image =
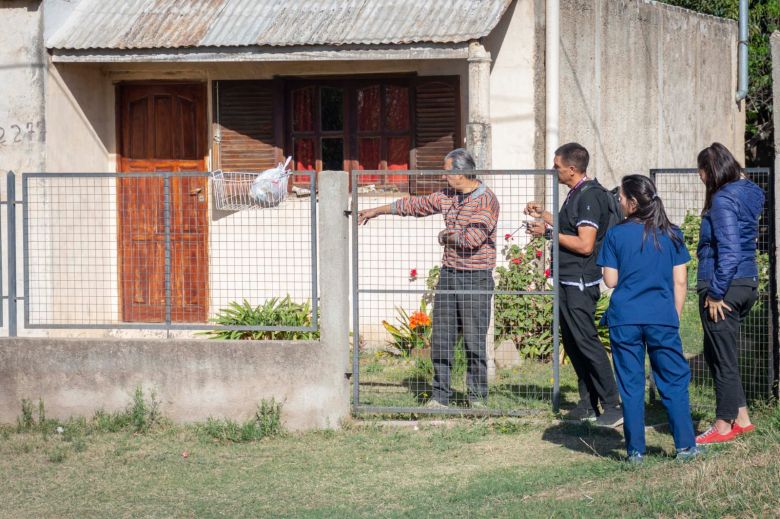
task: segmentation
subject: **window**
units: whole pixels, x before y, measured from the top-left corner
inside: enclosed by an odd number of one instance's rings
[[[273,166],[283,155],[293,155],[295,171],[344,170],[349,171],[441,169],[443,157],[460,143],[460,101],[457,77],[400,77],[328,79],[324,80],[282,79],[271,81],[218,81],[215,88],[217,125],[221,135],[217,165],[226,171],[240,165],[244,171],[260,170]],[[434,177],[410,177],[406,175],[366,175],[359,176],[361,184],[378,184],[414,193],[426,193],[440,188],[443,182]],[[308,176],[293,175],[292,184],[308,185]]]

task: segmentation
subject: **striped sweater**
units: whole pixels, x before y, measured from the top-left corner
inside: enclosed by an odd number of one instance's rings
[[[460,194],[450,188],[424,196],[411,196],[398,200],[391,205],[392,214],[403,216],[425,217],[435,214],[443,214],[446,229],[455,233],[457,237],[456,245],[444,247],[443,266],[458,270],[482,270],[491,269],[496,266],[496,230],[500,207],[495,194],[481,182],[477,189],[466,195]]]

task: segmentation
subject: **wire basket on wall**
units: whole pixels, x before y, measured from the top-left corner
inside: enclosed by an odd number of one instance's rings
[[[287,196],[287,183],[292,171],[287,169],[292,157],[288,157],[284,163],[279,163],[277,167],[266,170],[260,173],[232,172],[224,172],[220,170],[212,172],[212,186],[217,209],[234,211],[245,209],[269,208],[278,206]]]
[[[261,207],[252,197],[250,193],[252,183],[257,177],[258,173],[248,173],[224,172],[219,170],[212,172],[211,176],[212,188],[215,204],[217,209],[234,211],[256,207],[257,208]]]

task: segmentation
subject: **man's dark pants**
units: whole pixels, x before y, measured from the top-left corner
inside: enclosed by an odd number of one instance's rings
[[[604,409],[619,406],[619,396],[610,361],[605,349],[599,338],[595,320],[596,305],[600,295],[599,285],[586,287],[581,291],[579,287],[560,284],[560,309],[562,340],[564,349],[571,361],[578,378],[578,387],[581,405],[589,403],[595,411],[600,403]]]
[[[434,370],[432,398],[446,405],[452,396],[450,385],[450,374],[458,336],[462,331],[467,361],[467,383],[469,401],[484,400],[487,396],[487,370],[486,337],[490,321],[492,292],[494,288],[492,270],[457,270],[444,267],[441,271],[434,302],[431,356]],[[458,293],[439,293],[444,290]],[[479,290],[486,293],[471,293]]]

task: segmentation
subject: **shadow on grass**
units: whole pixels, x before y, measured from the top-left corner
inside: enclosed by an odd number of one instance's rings
[[[620,432],[614,429],[601,428],[588,424],[561,423],[547,428],[542,435],[543,440],[555,444],[560,445],[572,451],[584,453],[599,457],[604,457],[619,460],[625,459],[625,448],[623,436]],[[647,446],[647,455],[662,454],[664,450],[653,446]]]
[[[513,410],[521,410],[529,408],[529,401],[538,401],[544,403],[550,403],[552,392],[552,387],[545,387],[534,384],[496,384],[489,386],[488,391],[489,407],[491,399],[500,399],[501,408],[513,409],[511,405],[507,407],[506,403],[513,402],[518,405]],[[430,381],[419,378],[405,378],[400,384],[407,388],[419,404],[423,404],[429,400],[434,392]],[[466,405],[468,401],[468,394],[454,389],[450,401],[450,405]]]

